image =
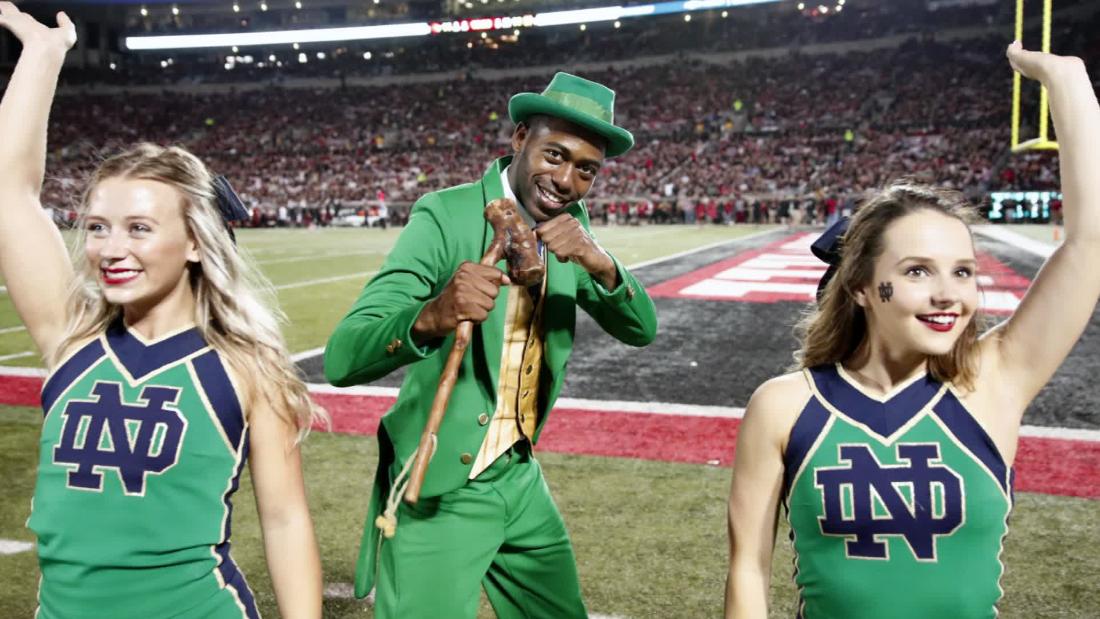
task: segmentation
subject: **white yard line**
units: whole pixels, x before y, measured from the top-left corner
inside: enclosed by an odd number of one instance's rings
[[[34,548],[34,544],[30,542],[25,542],[14,540],[4,539],[0,539],[0,555],[12,555],[26,552]]]
[[[377,273],[377,269],[371,271],[367,271],[311,280],[308,280],[275,286],[275,290],[283,290],[304,287],[356,278],[363,278]]]
[[[1026,425],[1021,427],[1020,432],[1020,437],[1039,438],[1048,438],[1066,440],[1072,440],[1090,442],[1100,442],[1100,431],[1095,430],[1077,429],[1053,427],[1031,426]]]
[[[35,353],[32,351],[25,351],[6,355],[0,355],[0,362],[34,355]]]
[[[44,378],[47,374],[45,368],[11,366],[0,367],[0,376],[32,377],[39,378]]]
[[[1059,245],[1042,242],[1009,229],[1006,225],[985,224],[973,226],[972,230],[982,235],[1005,243],[1043,258],[1048,258]]]
[[[20,325],[20,326],[11,327],[5,328],[0,329],[0,335],[17,332],[26,330],[25,326]]]
[[[560,408],[580,410],[588,412],[620,412],[683,416],[726,418],[734,419],[741,418],[744,413],[744,408],[656,402],[618,401],[569,398],[562,397],[556,401],[555,407]],[[396,397],[400,389],[393,387],[383,387],[366,385],[340,388],[325,384],[312,383],[307,386],[313,393],[339,394],[380,397]]]
[[[298,362],[322,354],[324,351],[324,347],[319,347],[295,353],[291,355],[291,360],[297,363]]]

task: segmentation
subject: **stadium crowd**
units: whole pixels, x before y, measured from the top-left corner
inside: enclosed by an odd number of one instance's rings
[[[960,189],[977,202],[991,189],[1041,189],[1055,186],[1055,159],[1048,154],[1008,157],[1010,73],[987,68],[1002,65],[1003,40],[974,39],[943,44],[925,36],[893,49],[826,55],[791,54],[726,63],[675,56],[660,65],[585,73],[617,89],[617,114],[638,138],[638,147],[623,158],[608,161],[589,201],[597,220],[662,222],[799,220],[820,221],[854,204],[865,189],[905,175]],[[550,74],[490,81],[459,75],[452,80],[395,86],[316,89],[270,87],[217,94],[191,94],[175,90],[154,94],[81,94],[60,99],[52,118],[52,151],[46,201],[63,209],[71,205],[84,174],[104,155],[138,140],[184,143],[230,179],[256,214],[254,223],[280,225],[376,221],[379,205],[392,222],[399,223],[409,204],[423,193],[476,178],[492,158],[508,153],[511,125],[506,113],[508,98],[517,91],[542,89]],[[1094,41],[1081,50],[1093,65],[1100,54]]]

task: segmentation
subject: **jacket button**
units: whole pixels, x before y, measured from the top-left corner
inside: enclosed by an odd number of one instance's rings
[[[464,453],[460,456],[460,460],[462,464],[467,465],[471,464],[473,460],[473,456],[469,453]]]
[[[478,416],[478,421],[479,425],[484,426],[489,422],[489,416],[485,413],[483,413]]]

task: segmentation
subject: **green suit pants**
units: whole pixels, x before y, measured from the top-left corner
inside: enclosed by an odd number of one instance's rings
[[[396,536],[381,543],[376,588],[375,615],[377,619],[475,619],[480,599],[479,584],[483,586],[499,619],[583,619],[588,616],[581,595],[574,553],[562,519],[545,482],[540,467],[525,442],[510,449],[480,475],[459,488],[438,497],[422,498],[415,507],[400,504]]]

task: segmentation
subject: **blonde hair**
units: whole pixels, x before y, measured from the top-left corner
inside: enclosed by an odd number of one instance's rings
[[[886,187],[864,202],[854,215],[840,243],[840,257],[835,274],[825,287],[817,304],[807,313],[795,328],[802,346],[794,355],[797,369],[833,364],[849,360],[860,350],[867,338],[867,320],[863,309],[856,301],[856,291],[868,285],[872,277],[875,260],[884,252],[884,233],[893,222],[907,215],[924,210],[936,212],[968,224],[975,220],[975,213],[962,195],[957,192],[910,181],[897,181]],[[928,356],[928,368],[932,376],[942,382],[952,381],[965,388],[971,387],[977,372],[976,346],[983,316],[977,311],[950,351],[944,355]]]
[[[263,397],[277,415],[297,430],[299,441],[306,436],[313,422],[329,422],[325,411],[314,404],[288,352],[280,328],[287,318],[277,307],[274,288],[255,267],[248,263],[236,248],[216,204],[212,175],[200,159],[182,148],[143,143],[104,161],[92,174],[81,200],[73,258],[78,264],[70,291],[68,324],[61,342],[47,361],[54,368],[74,345],[103,331],[121,315],[122,307],[107,302],[96,279],[96,268],[85,259],[75,257],[82,254],[86,236],[84,223],[91,195],[100,182],[114,177],[157,181],[175,188],[183,197],[181,208],[186,225],[199,253],[201,262],[188,264],[189,277],[196,304],[194,320],[207,343],[225,357],[237,376],[243,377],[246,403]]]

